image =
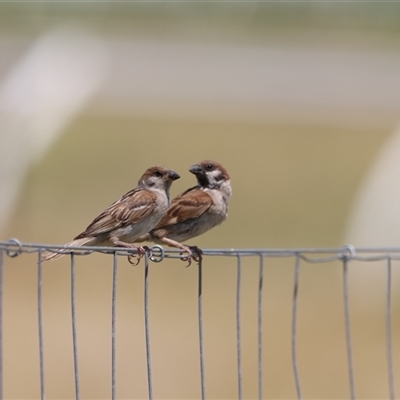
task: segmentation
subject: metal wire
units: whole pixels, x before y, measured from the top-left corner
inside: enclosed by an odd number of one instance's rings
[[[147,363],[148,383],[148,388],[149,400],[153,400],[152,372],[151,363],[150,339],[149,324],[149,309],[148,305],[149,301],[148,302],[149,286],[149,260],[147,252],[144,257],[145,261],[145,268],[144,291],[144,303],[145,325],[146,352]]]
[[[386,314],[386,328],[387,352],[388,374],[389,384],[390,400],[394,400],[396,398],[395,393],[394,372],[393,368],[392,345],[392,326],[391,313],[392,309],[391,304],[391,298],[392,276],[392,270],[391,259],[392,258],[388,257],[387,262],[387,283]]]
[[[76,297],[75,292],[76,294],[75,283],[75,259],[73,251],[71,254],[71,305],[72,327],[73,346],[74,364],[74,370],[75,390],[75,394],[76,400],[80,399],[79,371],[78,354],[77,338],[76,323],[76,306],[75,308],[76,300],[75,302]]]
[[[198,264],[198,315],[199,337],[199,348],[200,364],[201,396],[201,400],[205,400],[206,396],[205,387],[205,381],[204,358],[204,349],[203,326],[203,318],[202,295],[202,257]]]
[[[293,293],[292,316],[292,362],[294,375],[297,394],[298,399],[301,400],[302,396],[300,380],[298,368],[297,357],[297,318],[298,296],[299,281],[300,263],[300,257],[296,256],[295,268],[294,273],[294,289]]]
[[[4,269],[4,250],[0,248],[0,400],[3,400],[3,289]]]
[[[354,370],[353,363],[352,347],[351,334],[350,320],[349,299],[348,274],[348,259],[344,257],[343,260],[343,286],[344,306],[345,324],[347,353],[348,363],[349,384],[350,390],[350,396],[352,400],[355,400],[356,396],[355,395]]]
[[[258,388],[259,400],[263,400],[263,318],[262,320],[263,312],[263,284],[264,262],[264,257],[261,255],[259,255],[259,273],[258,296]]]
[[[243,399],[242,378],[242,366],[241,343],[241,258],[240,254],[237,254],[237,279],[236,302],[236,317],[237,327],[236,325],[237,333],[237,356],[238,378],[238,399],[241,400]]]
[[[339,260],[343,259],[343,253],[355,253],[347,257],[350,259],[356,259],[356,255],[363,254],[379,253],[387,255],[393,253],[391,257],[395,257],[400,256],[400,247],[381,247],[355,248],[351,245],[347,245],[342,247],[334,248],[283,248],[275,249],[257,248],[251,249],[247,248],[227,249],[202,249],[202,254],[206,255],[235,256],[239,253],[242,257],[247,255],[252,256],[257,256],[261,254],[270,257],[292,257],[298,255],[304,256],[307,254],[328,254],[335,255],[335,260]],[[27,243],[22,243],[16,239],[11,239],[8,241],[0,241],[0,248],[5,249],[8,257],[15,257],[23,253],[32,253],[37,252],[39,248],[57,253],[69,254],[72,249],[76,255],[87,255],[93,252],[109,253],[112,254],[116,251],[118,255],[125,255],[138,254],[136,249],[121,248],[98,246],[73,246],[67,247],[59,245],[49,244]],[[185,257],[180,250],[169,248],[164,250],[164,258],[181,258]],[[161,247],[157,245],[152,247],[158,253]]]
[[[297,350],[297,328],[300,263],[322,264],[340,260],[343,266],[343,295],[347,358],[350,393],[351,400],[355,398],[354,366],[351,333],[349,291],[349,262],[377,261],[386,260],[387,264],[386,299],[386,344],[388,376],[390,399],[395,400],[395,379],[393,361],[392,312],[392,260],[400,260],[400,248],[356,248],[349,245],[341,248],[269,249],[203,249],[203,257],[235,257],[237,270],[236,295],[236,327],[238,398],[243,400],[243,372],[241,335],[242,257],[259,257],[258,296],[257,304],[258,356],[258,396],[260,400],[264,398],[263,389],[263,332],[264,258],[295,258],[292,312],[292,330],[291,334],[292,352],[292,362],[298,400],[302,399],[301,382],[298,369]],[[111,398],[116,400],[116,309],[118,256],[135,254],[136,250],[108,247],[69,247],[54,245],[23,243],[16,239],[0,243],[0,400],[3,398],[3,299],[5,255],[11,258],[20,256],[24,253],[37,253],[38,259],[37,295],[39,342],[40,380],[41,398],[45,399],[45,383],[42,291],[43,283],[43,266],[40,258],[44,250],[70,254],[71,264],[71,304],[74,362],[75,392],[76,399],[80,400],[78,351],[76,325],[76,293],[75,264],[76,256],[86,256],[94,252],[113,254],[112,296],[111,345]],[[184,257],[179,250],[163,248],[159,246],[153,246],[155,257],[144,256],[144,307],[146,352],[149,400],[153,400],[153,383],[151,362],[149,318],[149,260],[153,262],[161,262],[166,258],[178,259]],[[198,315],[201,399],[206,399],[205,378],[203,314],[203,273],[204,263],[200,262],[198,268]]]
[[[112,376],[111,382],[112,386],[111,395],[112,400],[116,400],[116,311],[117,289],[117,256],[115,251],[113,257],[113,265],[112,288],[112,324],[111,322],[112,330],[111,334],[112,340],[111,362]]]
[[[38,292],[37,296],[38,308],[38,318],[39,340],[39,350],[40,372],[40,377],[41,399],[44,400],[45,398],[45,382],[44,365],[43,342],[43,328],[42,305],[42,265],[41,258],[42,252],[40,248],[38,250]]]

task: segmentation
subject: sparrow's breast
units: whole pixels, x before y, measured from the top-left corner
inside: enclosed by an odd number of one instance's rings
[[[152,213],[142,220],[120,228],[115,233],[124,241],[131,243],[135,242],[139,237],[146,234],[154,228],[158,223],[164,215],[168,207],[167,197],[165,196],[157,205],[154,209]]]

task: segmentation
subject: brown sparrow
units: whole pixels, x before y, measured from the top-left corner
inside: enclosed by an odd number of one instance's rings
[[[137,241],[152,241],[158,243],[163,243],[183,250],[188,253],[189,265],[193,255],[193,250],[196,252],[199,259],[201,258],[201,250],[194,246],[190,247],[181,243],[204,233],[223,222],[227,218],[228,205],[232,192],[229,174],[221,164],[210,160],[206,160],[192,166],[189,171],[195,175],[199,184],[189,189],[173,199],[167,211],[155,228],[146,235],[141,236]]]
[[[179,174],[168,168],[159,166],[155,166],[146,170],[138,182],[138,186],[124,195],[118,200],[112,204],[96,218],[92,222],[85,231],[75,237],[73,241],[69,242],[64,246],[116,246],[128,248],[137,248],[139,260],[146,250],[141,246],[136,246],[132,244],[138,238],[143,235],[156,226],[165,213],[170,203],[170,199],[169,190],[173,181],[180,178]],[[46,254],[42,257],[42,261],[58,259],[67,253],[54,253]]]

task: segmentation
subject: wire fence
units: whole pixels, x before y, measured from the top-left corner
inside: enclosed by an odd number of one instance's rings
[[[198,273],[198,337],[200,373],[199,380],[201,399],[207,399],[207,380],[205,372],[203,323],[203,266],[209,258],[222,257],[236,258],[236,334],[238,399],[243,400],[242,327],[242,261],[244,257],[258,258],[257,328],[258,398],[264,399],[263,386],[263,331],[264,327],[263,298],[265,293],[264,276],[264,259],[285,258],[293,259],[294,265],[291,330],[291,354],[294,382],[298,399],[303,399],[302,382],[299,372],[297,352],[298,348],[297,337],[298,302],[300,283],[300,272],[302,264],[322,264],[338,261],[342,263],[342,280],[344,313],[349,395],[351,399],[356,399],[356,385],[354,371],[348,273],[350,264],[359,261],[367,262],[382,261],[386,262],[386,297],[385,301],[386,313],[386,348],[388,387],[391,400],[396,399],[392,335],[392,260],[400,260],[400,248],[356,248],[350,245],[341,248],[267,249],[203,249],[203,258],[197,263]],[[41,399],[46,399],[46,389],[44,359],[42,279],[42,254],[46,251],[65,252],[65,248],[52,245],[23,243],[14,238],[6,242],[0,242],[0,399],[4,399],[3,380],[3,288],[8,283],[4,281],[4,271],[7,257],[12,258],[18,257],[25,253],[37,253],[37,303],[39,338],[39,358]],[[68,256],[70,260],[71,286],[70,291],[71,303],[72,331],[75,389],[75,396],[77,400],[81,398],[80,385],[78,338],[76,326],[76,292],[75,261],[77,256],[84,256],[96,252],[112,254],[112,268],[111,369],[111,398],[116,400],[116,313],[118,256],[133,255],[136,250],[104,247],[70,247]],[[143,257],[144,271],[144,310],[148,397],[150,400],[154,399],[153,390],[152,359],[149,310],[149,266],[151,262],[159,263],[166,259],[184,259],[184,255],[173,249],[165,249],[160,246],[153,246],[151,257],[147,254]]]

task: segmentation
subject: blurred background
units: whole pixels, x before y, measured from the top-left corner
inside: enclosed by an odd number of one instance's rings
[[[206,248],[334,247],[349,243],[359,246],[395,246],[399,245],[400,205],[400,129],[400,6],[396,3],[275,2],[271,3],[166,2],[150,3],[101,2],[0,3],[0,231],[2,241],[14,236],[26,242],[63,244],[78,234],[107,206],[134,186],[145,169],[154,164],[168,165],[182,175],[172,188],[173,197],[195,183],[187,168],[206,157],[222,163],[230,173],[234,192],[227,222],[191,243]],[[176,261],[152,265],[150,303],[155,398],[200,398],[197,326],[197,269]],[[342,305],[341,264],[307,265],[301,271],[299,315],[299,365],[305,398],[349,398]],[[40,397],[36,300],[36,257],[25,255],[6,261],[4,296],[4,393],[6,398],[35,398]],[[78,333],[82,398],[106,398],[110,396],[111,257],[97,254],[77,259]],[[363,399],[388,398],[384,327],[385,265],[353,265],[350,274],[357,395]],[[204,265],[204,311],[207,394],[208,398],[237,398],[235,324],[235,260],[208,258]],[[269,260],[266,264],[264,398],[285,399],[296,397],[290,358],[290,332],[293,261]],[[48,398],[74,398],[69,289],[69,262],[67,258],[44,265],[44,322],[46,393]],[[147,398],[143,317],[143,265],[133,267],[120,258],[117,327],[117,394],[119,398]],[[256,309],[258,262],[250,259],[243,263],[243,336],[244,398],[257,398],[257,354]],[[395,369],[400,367],[400,320],[396,317],[393,328]],[[394,261],[394,284],[398,287],[400,279],[399,265]],[[398,289],[394,299],[394,316],[400,312]]]

